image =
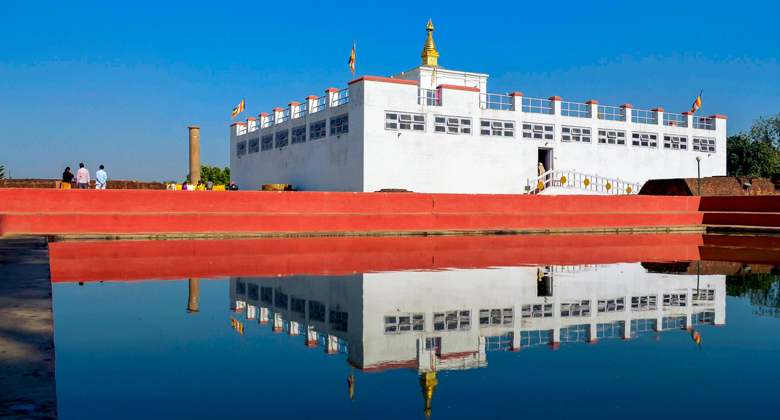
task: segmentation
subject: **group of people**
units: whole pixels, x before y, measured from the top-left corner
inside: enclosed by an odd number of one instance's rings
[[[75,176],[77,187],[79,189],[90,189],[90,177],[89,170],[85,168],[84,163],[80,163],[79,168],[75,175],[71,171],[71,167],[66,167],[62,177],[61,189],[66,189],[70,188]],[[106,189],[108,176],[104,169],[104,165],[100,165],[99,169],[95,174],[96,182],[95,189]]]

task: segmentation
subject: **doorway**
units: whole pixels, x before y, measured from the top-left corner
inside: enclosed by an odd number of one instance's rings
[[[540,163],[543,167],[545,172],[552,169],[553,157],[553,150],[549,148],[538,148],[538,159],[537,170],[542,169],[538,167]]]

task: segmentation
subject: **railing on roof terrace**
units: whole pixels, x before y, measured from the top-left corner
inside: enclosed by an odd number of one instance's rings
[[[282,113],[282,117],[281,122],[285,122],[289,120],[290,118],[290,114],[289,109],[285,109]]]
[[[306,102],[299,104],[297,111],[293,116],[294,120],[296,118],[302,117],[307,115],[307,111],[308,105]]]
[[[507,110],[513,110],[511,102],[511,97],[507,95],[494,94],[484,93],[480,93],[480,108],[484,109]]]
[[[623,113],[621,108],[617,107],[605,106],[598,106],[597,114],[597,118],[602,120],[615,121],[624,121]]]
[[[712,118],[704,117],[698,117],[692,116],[693,123],[692,124],[694,129],[700,129],[713,130],[715,129]]]
[[[632,109],[631,114],[631,122],[637,123],[648,124],[656,124],[655,115],[653,111],[640,110]]]
[[[637,194],[641,188],[642,184],[604,177],[597,175],[565,170],[550,170],[535,178],[528,180],[526,189],[528,194],[538,194],[547,188],[555,186],[558,187],[566,187],[582,189],[608,195],[624,195]]]
[[[664,113],[664,126],[668,126],[687,127],[687,122],[684,115],[680,114]]]
[[[322,96],[313,101],[313,105],[312,109],[309,113],[314,113],[322,111],[327,108],[327,103],[326,96]]]
[[[349,102],[349,88],[345,88],[345,89],[339,91],[335,94],[333,99],[332,106],[337,106],[345,104]]]
[[[437,106],[441,106],[441,101],[438,90],[418,88],[418,104],[422,105]]]
[[[566,102],[562,101],[560,104],[561,108],[561,115],[566,116],[582,118],[588,118],[587,105],[582,103]]]
[[[552,110],[551,103],[549,100],[529,98],[522,98],[522,112],[529,113],[545,114],[550,115],[552,114]]]
[[[242,135],[247,134],[247,127],[244,125],[239,124],[237,130],[237,135]]]
[[[261,128],[266,128],[270,127],[274,125],[274,118],[273,112],[267,119],[265,125]]]

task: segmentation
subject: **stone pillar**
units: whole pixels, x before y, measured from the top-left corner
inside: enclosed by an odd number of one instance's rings
[[[514,111],[521,111],[522,109],[522,100],[523,94],[520,92],[513,92],[509,93],[510,98],[511,110]],[[518,130],[516,129],[516,131],[520,131]]]
[[[200,157],[199,134],[199,127],[195,126],[189,126],[189,159],[190,179],[190,183],[194,185],[200,181]]]
[[[269,118],[270,118],[268,113],[263,113],[259,114],[259,128],[265,128],[269,126]]]
[[[686,127],[692,128],[693,126],[693,122],[692,117],[693,113],[690,111],[686,111],[682,113],[683,117],[683,126]],[[691,143],[692,145],[692,141],[691,139]]]
[[[633,106],[630,104],[624,104],[620,106],[622,113],[621,111],[622,117],[624,122],[631,122],[631,113]]]
[[[273,109],[273,121],[272,119],[273,125],[274,125],[278,124],[282,122],[283,114],[283,109],[279,107]]]
[[[314,95],[310,95],[306,97],[307,105],[307,114],[309,114],[313,113],[313,110],[315,106],[315,104],[318,99],[318,97]]]
[[[664,123],[663,118],[664,120],[664,109],[662,108],[654,108],[652,110],[656,126],[657,125],[663,125]]]
[[[328,88],[326,91],[326,100],[327,108],[333,107],[333,102],[335,99],[339,91],[339,89],[335,88]]]
[[[288,106],[289,118],[292,119],[300,117],[296,114],[298,114],[300,103],[298,102],[293,101],[288,104]]]
[[[561,104],[562,98],[559,96],[552,96],[547,99],[550,101],[551,113],[551,115],[560,115],[561,113],[561,107],[560,102]]]
[[[588,118],[593,119],[600,119],[600,116],[598,110],[599,102],[595,100],[590,100],[586,102],[586,104],[588,112]]]
[[[199,278],[189,278],[189,296],[188,303],[187,312],[195,314],[199,313],[199,288],[200,284],[199,282]]]

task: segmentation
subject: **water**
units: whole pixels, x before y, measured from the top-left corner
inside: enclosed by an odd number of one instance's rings
[[[772,262],[778,251],[764,247],[757,262],[755,250],[734,247],[696,235],[649,236],[629,247],[626,238],[584,237],[548,248],[550,256],[515,251],[544,248],[543,238],[475,239],[395,238],[384,240],[326,238],[295,250],[296,240],[158,243],[99,243],[87,259],[71,255],[73,244],[51,244],[58,402],[60,419],[215,418],[240,417],[285,418],[411,418],[458,419],[490,417],[617,418],[647,419],[692,417],[727,418],[745,414],[773,417],[777,410],[772,405],[780,379],[780,279]],[[248,250],[233,258],[218,255],[231,248]],[[687,253],[677,261],[652,256]],[[703,255],[720,255],[716,261],[697,261]],[[504,266],[479,262],[500,260]],[[232,271],[241,276],[217,276]]]

